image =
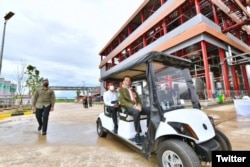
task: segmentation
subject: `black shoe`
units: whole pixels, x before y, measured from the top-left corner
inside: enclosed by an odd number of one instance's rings
[[[136,133],[135,138],[134,140],[136,144],[140,145],[141,143],[140,135],[138,133],[137,135]]]
[[[112,131],[117,134],[117,130],[115,129]]]
[[[39,126],[38,129],[39,132],[42,128],[42,126]]]
[[[42,135],[46,135],[46,132],[42,132]]]

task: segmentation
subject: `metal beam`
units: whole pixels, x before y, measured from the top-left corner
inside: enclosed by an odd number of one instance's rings
[[[68,91],[72,91],[83,90],[87,90],[93,92],[98,92],[100,91],[100,87],[99,86],[95,87],[79,87],[65,86],[50,86],[49,88],[53,90],[57,90]]]

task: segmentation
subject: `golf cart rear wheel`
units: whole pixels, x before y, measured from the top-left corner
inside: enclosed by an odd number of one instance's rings
[[[97,125],[97,132],[100,137],[106,137],[107,133],[108,132],[105,132],[103,127],[102,126],[101,120],[99,119],[98,118]]]
[[[231,151],[232,149],[231,143],[230,142],[226,135],[224,133],[217,129],[215,129],[215,134],[216,132],[215,139],[215,140],[219,142],[221,146],[222,151]]]
[[[170,140],[162,142],[159,146],[158,152],[157,153],[157,157],[158,165],[161,167],[173,167],[177,166],[182,167],[200,167],[201,164],[199,159],[198,158],[198,157],[194,151],[189,145],[182,141],[172,139],[174,140]]]

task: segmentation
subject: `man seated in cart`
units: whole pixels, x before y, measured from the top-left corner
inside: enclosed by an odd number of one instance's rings
[[[110,82],[108,87],[109,89],[105,92],[103,97],[104,101],[104,103],[107,107],[107,109],[111,114],[113,121],[114,125],[114,129],[113,132],[116,133],[117,133],[118,129],[117,113],[119,109],[118,99],[118,95],[117,91],[116,91],[113,83],[111,82]]]
[[[140,115],[147,115],[147,126],[148,128],[150,117],[150,111],[145,107],[143,107],[142,102],[137,92],[135,91],[133,96],[133,91],[131,88],[131,79],[129,76],[125,76],[123,80],[123,84],[121,89],[119,89],[119,102],[122,107],[125,107],[128,114],[133,116],[134,120],[134,125],[136,133],[135,137],[135,141],[137,144],[141,144],[140,134],[141,130],[140,119]]]

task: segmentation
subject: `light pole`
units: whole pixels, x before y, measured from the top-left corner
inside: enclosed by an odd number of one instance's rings
[[[14,13],[10,11],[10,12],[5,15],[4,18],[5,19],[3,32],[2,43],[1,51],[0,58],[0,76],[1,74],[2,64],[3,52],[4,46],[5,32],[7,22],[14,14]]]

